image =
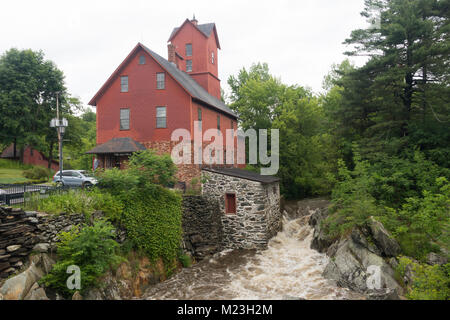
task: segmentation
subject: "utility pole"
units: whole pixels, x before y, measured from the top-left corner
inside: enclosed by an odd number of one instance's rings
[[[50,127],[55,127],[57,131],[58,142],[59,160],[59,173],[61,184],[63,181],[62,177],[63,167],[63,138],[65,131],[65,130],[68,125],[68,121],[64,117],[61,121],[60,119],[59,110],[59,92],[57,92],[56,95],[56,111],[57,113],[56,118],[52,119],[50,123]]]

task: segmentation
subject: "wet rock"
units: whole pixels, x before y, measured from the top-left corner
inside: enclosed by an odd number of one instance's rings
[[[24,300],[49,300],[49,299],[46,294],[44,289],[40,287],[39,286],[36,282],[31,288],[29,292],[25,297]]]
[[[372,217],[371,217],[369,221],[369,227],[372,235],[378,247],[386,256],[391,257],[395,257],[401,253],[401,249],[397,241],[392,238],[388,231],[384,228],[383,224],[377,221]]]
[[[326,252],[331,245],[335,242],[327,236],[321,225],[321,223],[325,220],[328,215],[328,210],[319,208],[312,214],[310,218],[309,223],[314,229],[313,239],[311,244],[311,248],[318,251],[322,253]]]
[[[394,289],[386,289],[384,290],[377,290],[369,291],[366,295],[369,301],[370,300],[402,300],[402,299],[398,293],[398,290]]]
[[[0,289],[0,292],[3,296],[5,300],[23,300],[30,290],[34,283],[38,281],[44,274],[42,270],[33,263],[27,270],[20,274],[14,277],[7,280]]]
[[[378,255],[382,255],[382,251],[371,241],[367,240],[371,238],[368,231],[364,229],[354,228],[351,234],[351,237],[354,242],[359,244],[370,251]]]
[[[323,276],[328,279],[333,280],[340,286],[348,288],[361,293],[366,293],[375,288],[380,296],[383,291],[385,296],[390,295],[392,290],[397,290],[397,292],[402,292],[401,288],[394,278],[394,271],[391,266],[386,263],[383,258],[375,254],[354,241],[350,238],[341,241],[336,252],[323,272]]]

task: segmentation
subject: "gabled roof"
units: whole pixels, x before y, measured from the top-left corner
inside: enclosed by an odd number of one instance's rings
[[[201,86],[189,75],[175,66],[175,64],[171,63],[148,48],[143,45],[142,46],[163,68],[178,82],[179,82],[192,97],[213,107],[227,114],[237,118],[237,115],[224,103],[222,101],[211,95]]]
[[[196,25],[192,23],[189,19],[186,19],[183,24],[179,27],[174,28],[169,38],[168,42],[169,42],[175,37],[179,30],[181,30],[186,23],[190,23],[191,25],[197,29],[207,38],[209,38],[213,30],[216,38],[217,48],[221,49],[219,40],[215,23],[209,23]]]
[[[95,106],[97,100],[106,90],[112,81],[117,77],[121,70],[135,54],[138,49],[142,49],[146,52],[169,74],[178,82],[191,97],[207,105],[233,117],[237,118],[237,115],[224,103],[222,101],[211,95],[190,76],[186,73],[178,69],[175,65],[151,50],[139,42],[134,49],[108,79],[106,82],[91,100],[88,105]]]
[[[274,176],[262,175],[255,172],[250,171],[237,168],[224,168],[217,167],[213,168],[202,168],[203,171],[211,172],[244,179],[252,181],[260,182],[264,184],[268,184],[278,182],[280,181],[280,178]]]
[[[103,144],[100,145],[89,151],[85,153],[89,154],[97,154],[120,153],[131,153],[146,150],[144,145],[130,138],[126,137],[127,138],[114,138]]]

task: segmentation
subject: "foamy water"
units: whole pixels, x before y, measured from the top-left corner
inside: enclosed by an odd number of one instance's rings
[[[251,250],[226,251],[207,261],[203,261],[189,269],[185,269],[167,281],[159,284],[148,289],[144,295],[144,299],[166,299],[207,300],[234,299],[257,300],[277,300],[297,298],[311,300],[358,299],[363,297],[346,289],[340,288],[321,276],[328,262],[328,257],[310,248],[313,234],[312,228],[308,225],[309,215],[298,218],[290,219],[284,217],[283,230],[274,238],[270,242],[267,250],[258,252]]]

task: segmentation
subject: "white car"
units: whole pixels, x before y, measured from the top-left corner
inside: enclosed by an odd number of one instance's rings
[[[84,170],[62,170],[62,178],[59,171],[54,175],[53,180],[54,183],[61,184],[65,186],[72,186],[91,187],[98,183],[97,179],[90,173]]]

